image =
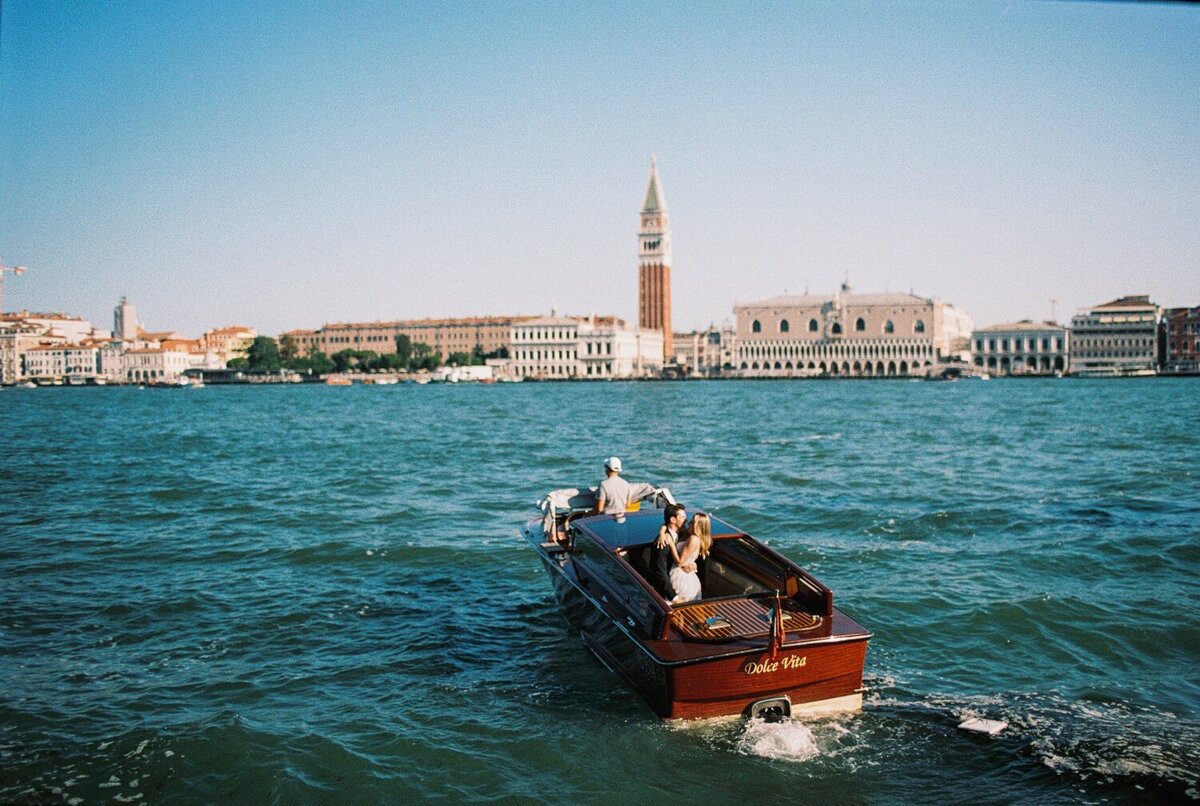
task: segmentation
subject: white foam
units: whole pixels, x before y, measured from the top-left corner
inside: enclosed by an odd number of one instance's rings
[[[997,735],[1009,726],[1005,721],[979,718],[971,718],[960,723],[958,727],[963,730],[991,735]]]
[[[803,761],[819,755],[820,751],[813,733],[807,725],[799,721],[787,720],[775,723],[769,723],[762,720],[754,719],[748,721],[744,731],[738,742],[738,751],[748,755],[755,755],[767,758]]]

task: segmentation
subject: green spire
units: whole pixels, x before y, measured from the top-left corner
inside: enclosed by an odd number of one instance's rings
[[[652,156],[652,164],[651,173],[646,193],[642,213],[653,213],[665,211],[665,202],[661,197],[659,186],[659,180],[656,163],[656,158]]]

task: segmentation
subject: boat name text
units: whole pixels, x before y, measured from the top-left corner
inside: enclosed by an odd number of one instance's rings
[[[782,658],[778,661],[764,660],[760,662],[748,661],[741,670],[747,675],[751,675],[776,672],[781,668],[785,670],[798,668],[806,666],[807,656],[799,656],[793,655]]]

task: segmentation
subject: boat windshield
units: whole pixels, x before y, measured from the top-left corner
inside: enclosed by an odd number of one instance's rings
[[[661,509],[627,513],[622,516],[602,515],[576,520],[574,526],[591,534],[602,544],[611,549],[617,549],[648,544],[656,540],[659,528],[664,523]],[[711,515],[712,532],[713,536],[726,536],[743,534],[741,531],[716,517]]]

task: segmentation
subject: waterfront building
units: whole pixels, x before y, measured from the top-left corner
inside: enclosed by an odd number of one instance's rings
[[[1070,332],[1065,327],[1053,322],[1035,322],[1024,320],[1016,323],[994,325],[975,330],[972,335],[973,361],[976,366],[994,375],[1045,375],[1069,372]]]
[[[956,358],[968,351],[972,323],[968,314],[938,299],[898,293],[856,294],[846,284],[834,295],[783,295],[755,303],[736,305],[736,372],[745,377],[815,377],[828,376],[879,377],[919,374],[940,361]]]
[[[730,372],[734,369],[736,357],[736,331],[730,326],[717,327],[712,325],[707,330],[673,334],[674,361],[686,374],[699,377],[714,377]]]
[[[198,340],[201,348],[206,351],[214,353],[220,360],[223,365],[233,359],[246,356],[250,346],[258,335],[257,329],[237,325],[207,330]]]
[[[51,333],[44,325],[21,319],[0,319],[0,384],[9,385],[25,380],[27,376],[26,365],[26,355],[29,350],[42,346],[61,345],[66,343],[66,338],[60,334]]]
[[[178,381],[186,370],[194,366],[199,366],[201,362],[195,362],[190,352],[180,349],[168,349],[160,347],[140,347],[124,351],[124,359],[125,381],[132,383],[170,383]]]
[[[671,313],[671,235],[668,211],[657,170],[656,160],[652,159],[651,172],[640,216],[639,239],[639,329],[659,331],[662,335],[664,358],[673,357]]]
[[[129,344],[137,339],[140,328],[136,315],[136,310],[134,304],[128,302],[127,297],[123,296],[114,310],[114,320],[113,337]]]
[[[534,318],[527,316],[494,316],[483,317],[407,320],[380,322],[327,324],[317,330],[292,330],[280,335],[295,339],[300,356],[306,355],[314,348],[328,356],[346,349],[372,351],[381,354],[396,352],[396,336],[406,335],[412,344],[425,343],[444,360],[450,355],[457,352],[471,353],[477,346],[485,354],[494,354],[509,346],[512,325]]]
[[[1081,311],[1071,319],[1071,365],[1073,374],[1085,376],[1112,376],[1153,374],[1159,365],[1158,336],[1161,309],[1149,300],[1146,295],[1124,297]]]
[[[99,354],[100,376],[104,378],[106,383],[124,383],[126,379],[125,370],[125,355],[128,345],[123,341],[116,338],[99,343]]]
[[[96,344],[60,344],[32,347],[25,352],[25,377],[32,380],[49,379],[82,382],[92,381],[101,375],[100,350]]]
[[[1200,374],[1200,306],[1189,308],[1169,308],[1163,314],[1163,321],[1165,352],[1164,371],[1173,374]]]
[[[106,332],[96,330],[90,321],[58,313],[40,313],[23,311],[0,315],[0,383],[12,384],[29,378],[27,355],[29,350],[40,347],[52,347],[76,343],[85,343],[95,339],[108,336]],[[40,372],[51,361],[48,357],[39,355],[35,359]]]
[[[613,317],[562,317],[551,315],[514,324],[511,330],[509,373],[512,377],[523,379],[610,379],[656,377],[661,374],[664,361],[661,331],[627,327],[623,320]]]

